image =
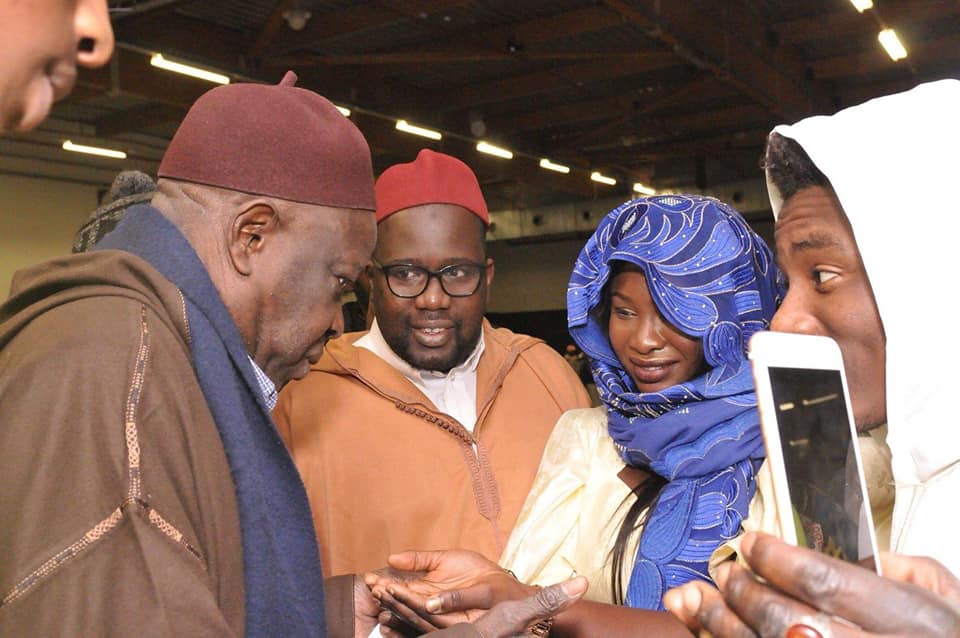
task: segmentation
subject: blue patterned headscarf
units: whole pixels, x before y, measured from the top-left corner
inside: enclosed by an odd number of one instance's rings
[[[765,456],[750,366],[745,353],[750,335],[767,327],[781,298],[776,269],[769,249],[734,209],[715,199],[701,196],[665,195],[629,201],[606,215],[579,255],[567,290],[568,324],[571,335],[589,359],[600,397],[608,411],[608,430],[627,465],[650,469],[668,481],[648,513],[626,595],[627,606],[661,610],[664,591],[694,579],[709,580],[708,561],[715,548],[738,534],[755,490],[754,474]],[[655,393],[640,393],[612,350],[600,308],[614,261],[627,262],[641,268],[659,312],[684,334],[700,339],[708,371],[703,375]]]

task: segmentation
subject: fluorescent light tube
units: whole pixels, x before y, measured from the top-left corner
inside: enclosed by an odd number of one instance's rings
[[[633,188],[634,191],[643,195],[651,196],[656,194],[656,190],[643,184],[638,182],[639,183],[634,183]]]
[[[593,181],[608,185],[614,185],[617,183],[615,179],[602,175],[599,171],[593,171],[590,176]]]
[[[476,146],[476,150],[480,152],[492,155],[506,159],[513,159],[513,152],[506,149],[489,144],[487,142],[481,141]]]
[[[185,64],[171,61],[166,59],[159,53],[154,53],[150,60],[151,65],[166,70],[186,75],[211,82],[225,85],[230,83],[230,78],[226,75]]]
[[[544,158],[540,160],[539,165],[542,168],[553,171],[566,174],[570,172],[570,167],[562,165],[551,162],[548,158]]]
[[[860,13],[862,13],[867,10],[873,8],[873,0],[850,0],[855,9]]]
[[[351,111],[349,108],[340,106],[339,105],[335,105],[336,109],[345,117],[350,117],[351,113]]]
[[[125,152],[112,149],[98,147],[78,144],[74,144],[71,140],[65,140],[62,145],[62,149],[69,151],[89,154],[117,159],[124,159],[128,156]]]
[[[879,41],[894,62],[907,57],[907,52],[903,45],[900,41],[895,30],[889,28],[881,31],[878,35]]]
[[[398,120],[396,124],[396,129],[400,131],[416,135],[434,140],[442,140],[442,135],[440,132],[433,130],[409,124],[406,120]]]

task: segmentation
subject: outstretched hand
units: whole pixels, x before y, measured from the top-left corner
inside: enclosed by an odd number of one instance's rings
[[[368,636],[378,624],[382,624],[380,618],[382,611],[380,601],[375,598],[361,575],[351,576],[353,582],[354,622],[354,636]],[[413,571],[407,572],[402,572],[389,567],[385,567],[366,575],[398,582],[423,577],[422,573]],[[401,627],[395,622],[392,626]]]
[[[746,534],[741,545],[741,554],[756,575],[732,563],[721,566],[716,574],[719,591],[702,582],[692,582],[668,592],[664,599],[665,607],[695,632],[705,630],[717,638],[734,638],[764,636],[812,635],[805,627],[823,636],[832,635],[836,637],[895,635],[936,638],[960,635],[960,582],[941,565],[932,559],[881,554],[882,579],[871,571],[804,548],[794,547],[766,534]]]
[[[537,622],[553,617],[580,599],[588,588],[588,580],[581,575],[564,582],[540,589],[534,595],[522,600],[502,602],[497,604],[487,613],[474,622],[475,627],[483,638],[505,638],[524,635],[528,627]]]
[[[396,578],[372,573],[365,574],[364,581],[387,611],[380,615],[381,622],[391,622],[398,617],[415,629],[422,632],[463,622],[471,622],[480,618],[484,611],[502,601],[526,599],[537,590],[520,583],[495,563],[474,552],[467,550],[445,550],[441,551],[410,551],[390,556],[388,562],[391,568],[405,572],[418,572],[422,574],[419,578],[402,582]]]

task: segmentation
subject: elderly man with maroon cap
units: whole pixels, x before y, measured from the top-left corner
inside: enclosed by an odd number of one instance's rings
[[[306,492],[270,418],[278,387],[305,374],[342,327],[340,297],[366,265],[375,243],[374,182],[368,146],[359,131],[323,97],[295,86],[292,73],[278,86],[244,84],[216,88],[200,98],[187,115],[163,156],[153,202],[132,207],[121,224],[92,252],[55,260],[17,273],[9,300],[0,309],[0,591],[0,635],[321,636],[325,633],[323,581]]]
[[[304,480],[312,506],[326,574],[362,572],[381,566],[389,554],[412,548],[460,547],[475,550],[495,561],[499,557],[534,478],[546,440],[559,416],[568,410],[591,405],[584,388],[565,360],[540,340],[493,327],[483,318],[494,273],[494,261],[486,255],[484,239],[490,216],[475,175],[462,161],[424,149],[413,162],[389,167],[376,182],[378,238],[370,273],[375,320],[369,332],[348,334],[332,342],[308,375],[282,391],[274,416]]]

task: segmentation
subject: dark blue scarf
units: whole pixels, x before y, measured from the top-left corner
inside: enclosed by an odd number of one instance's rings
[[[707,571],[710,556],[720,544],[738,535],[755,489],[754,475],[765,455],[751,371],[745,352],[750,335],[767,327],[780,299],[777,272],[768,248],[733,208],[709,197],[669,195],[631,201],[610,212],[584,247],[575,266],[567,293],[569,330],[589,360],[601,399],[608,409],[608,429],[626,464],[653,470],[668,481],[647,515],[625,600],[632,607],[661,609],[664,591],[693,579],[710,580]],[[603,319],[596,314],[615,261],[629,262],[641,268],[659,312],[682,333],[701,340],[708,373],[655,393],[639,393],[611,347]]]
[[[255,377],[239,331],[195,251],[177,228],[150,205],[132,206],[122,223],[95,248],[123,250],[144,259],[183,292],[192,339],[192,360],[199,384],[218,428],[232,473],[237,495],[244,558],[246,635],[296,637],[325,636],[323,581],[315,533],[305,490],[293,463],[276,430]]]

